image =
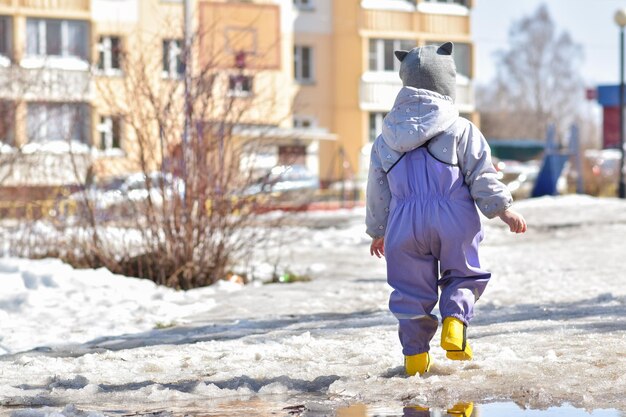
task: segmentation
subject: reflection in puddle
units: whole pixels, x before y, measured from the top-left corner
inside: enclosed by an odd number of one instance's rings
[[[337,417],[500,417],[504,416],[513,417],[625,417],[616,409],[600,409],[589,411],[567,405],[542,409],[524,409],[513,403],[495,403],[487,404],[459,403],[448,409],[440,409],[415,406],[409,406],[394,408],[390,407],[368,406],[361,404],[357,404],[337,410]]]
[[[474,412],[474,403],[458,403],[451,408],[446,410],[430,409],[426,407],[414,406],[404,406],[401,413],[396,413],[391,410],[383,409],[376,407],[368,407],[359,403],[346,408],[341,408],[337,410],[337,417],[362,417],[385,416],[420,417],[442,417],[446,416],[453,417],[477,417]]]

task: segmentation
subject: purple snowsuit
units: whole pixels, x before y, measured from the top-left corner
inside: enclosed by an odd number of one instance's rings
[[[471,122],[459,117],[451,98],[426,90],[403,87],[398,96],[392,110],[385,118],[382,133],[373,144],[368,182],[366,222],[369,236],[376,237],[384,236],[388,283],[393,289],[389,303],[390,309],[399,321],[399,333],[404,355],[413,355],[427,351],[438,326],[438,318],[431,313],[438,301],[442,318],[455,317],[468,324],[472,317],[474,303],[482,294],[491,275],[481,267],[478,254],[478,246],[483,234],[476,204],[487,217],[493,217],[510,206],[512,199],[506,187],[496,179],[496,172],[491,161],[489,148],[483,136]],[[438,298],[438,286],[442,297]]]

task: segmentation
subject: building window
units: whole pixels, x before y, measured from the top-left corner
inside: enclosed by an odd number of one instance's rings
[[[245,97],[253,95],[253,77],[240,74],[236,75],[229,75],[229,88],[228,93],[230,96]]]
[[[163,65],[163,76],[169,78],[181,78],[184,74],[184,64],[183,57],[182,40],[178,39],[165,39],[163,42],[163,55],[162,59]]]
[[[293,127],[299,129],[307,129],[315,127],[316,123],[314,118],[310,116],[294,116],[293,119]]]
[[[85,143],[89,143],[89,124],[90,110],[89,106],[85,104],[67,103],[29,103],[27,109],[27,130],[29,142],[37,142],[61,140],[66,141],[70,140]]]
[[[294,145],[292,146],[278,146],[278,165],[306,165],[307,147],[303,145]]]
[[[427,2],[437,3],[441,3],[458,4],[463,6],[468,7],[468,1],[470,0],[424,0]]]
[[[471,78],[471,48],[470,44],[464,43],[454,43],[453,55],[455,63],[457,74],[461,75],[468,78]],[[426,44],[433,45],[440,45],[444,43],[443,41],[441,42],[429,42]]]
[[[104,150],[121,149],[122,132],[121,123],[121,118],[116,116],[100,116],[100,123],[97,128],[100,138],[99,149]]]
[[[294,46],[294,78],[299,82],[309,83],[314,81],[313,62],[313,48],[309,46]]]
[[[293,5],[300,10],[313,10],[314,8],[314,0],[293,0]]]
[[[98,69],[106,73],[117,73],[121,72],[121,57],[122,53],[120,37],[114,36],[101,36],[97,45],[99,53]]]
[[[0,143],[7,145],[13,145],[14,143],[15,110],[15,106],[12,102],[4,101],[0,101]]]
[[[400,61],[395,58],[394,51],[397,50],[410,50],[416,46],[416,42],[411,40],[376,39],[370,39],[369,44],[369,67],[370,71],[399,71],[400,65]]]
[[[369,141],[372,142],[377,138],[377,136],[381,134],[383,125],[383,120],[387,113],[381,112],[373,112],[369,114]]]
[[[0,56],[7,57],[7,58],[11,56],[12,36],[12,31],[11,18],[7,16],[0,16]]]
[[[34,19],[28,18],[27,24],[26,55],[34,56],[74,57],[88,62],[88,22],[69,20],[43,19]]]
[[[471,67],[471,49],[470,44],[464,43],[455,43],[453,52],[457,73],[471,79],[472,74]]]

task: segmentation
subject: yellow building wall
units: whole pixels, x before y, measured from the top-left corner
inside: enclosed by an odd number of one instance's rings
[[[232,3],[210,2],[199,2],[199,18],[202,25],[199,29],[200,38],[199,47],[202,52],[200,56],[200,66],[209,65],[224,68],[232,68],[236,59],[236,54],[240,52],[245,53],[245,64],[248,69],[269,69],[276,70],[280,69],[281,60],[280,27],[280,10],[279,5],[246,3]]]
[[[164,98],[176,91],[172,96],[183,98],[181,84],[181,80],[164,79],[162,73],[162,43],[164,39],[183,39],[183,18],[182,3],[169,3],[158,0],[138,0],[138,20],[133,22],[99,21],[94,17],[92,21],[92,53],[93,63],[97,64],[99,52],[96,47],[100,36],[120,36],[122,43],[122,73],[118,75],[101,75],[96,70],[93,82],[92,119],[92,141],[94,146],[98,147],[100,143],[100,134],[98,127],[101,116],[116,116],[119,108],[128,108],[136,112],[142,107],[150,104],[140,102],[141,97],[137,93],[132,80],[143,76]],[[162,150],[159,133],[156,125],[146,123],[142,136],[149,138],[149,142],[141,144],[136,134],[137,129],[128,122],[122,122],[122,155],[108,155],[97,158],[94,163],[96,174],[101,177],[139,171],[145,163],[148,170],[156,169],[172,138],[167,138]]]
[[[294,45],[309,46],[313,48],[314,78],[314,83],[294,84],[296,91],[293,100],[293,116],[310,117],[314,119],[318,127],[325,128],[334,133],[333,126],[334,118],[335,78],[333,63],[333,38],[332,34],[316,33],[294,33]],[[321,180],[332,176],[333,152],[336,147],[333,141],[320,141],[320,159],[318,168]],[[292,61],[290,67],[294,66]]]
[[[217,99],[216,108],[227,107],[230,99],[226,92],[229,77],[240,75],[253,77],[253,94],[248,97],[237,98],[237,105],[242,112],[237,122],[243,124],[268,124],[286,127],[291,124],[292,103],[295,92],[291,73],[293,37],[291,33],[281,33],[281,11],[279,5],[267,2],[231,3],[216,1],[199,1],[198,6],[198,31],[199,37],[196,60],[196,72],[208,70],[217,74],[216,88],[223,100]],[[237,67],[237,52],[244,52],[241,69]]]
[[[314,116],[320,126],[329,126],[332,122],[332,111],[330,107],[333,102],[334,95],[333,90],[334,81],[333,77],[332,56],[333,51],[332,46],[333,39],[331,34],[327,34],[296,33],[294,36],[294,45],[309,46],[313,48],[314,60],[313,58],[314,67],[313,71],[314,75],[314,82],[308,83],[296,84],[296,93],[293,100],[294,113],[302,115]],[[289,65],[293,66],[292,61]]]
[[[359,108],[359,81],[362,71],[362,43],[358,30],[358,20],[360,5],[360,0],[333,1],[333,28],[332,51],[332,82],[331,86],[333,97],[331,131],[339,136],[335,143],[322,144],[320,148],[320,171],[324,183],[333,179],[347,179],[350,174],[358,172],[358,156],[360,152],[363,123],[363,115]]]

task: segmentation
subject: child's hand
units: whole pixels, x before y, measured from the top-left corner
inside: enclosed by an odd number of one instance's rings
[[[381,254],[384,258],[384,237],[378,237],[380,238],[373,239],[370,248],[370,253],[372,256],[376,255],[379,259],[381,256]]]
[[[520,233],[524,233],[527,229],[527,225],[524,217],[520,214],[511,209],[508,209],[500,214],[499,215],[500,219],[504,222],[509,226],[511,232]]]

